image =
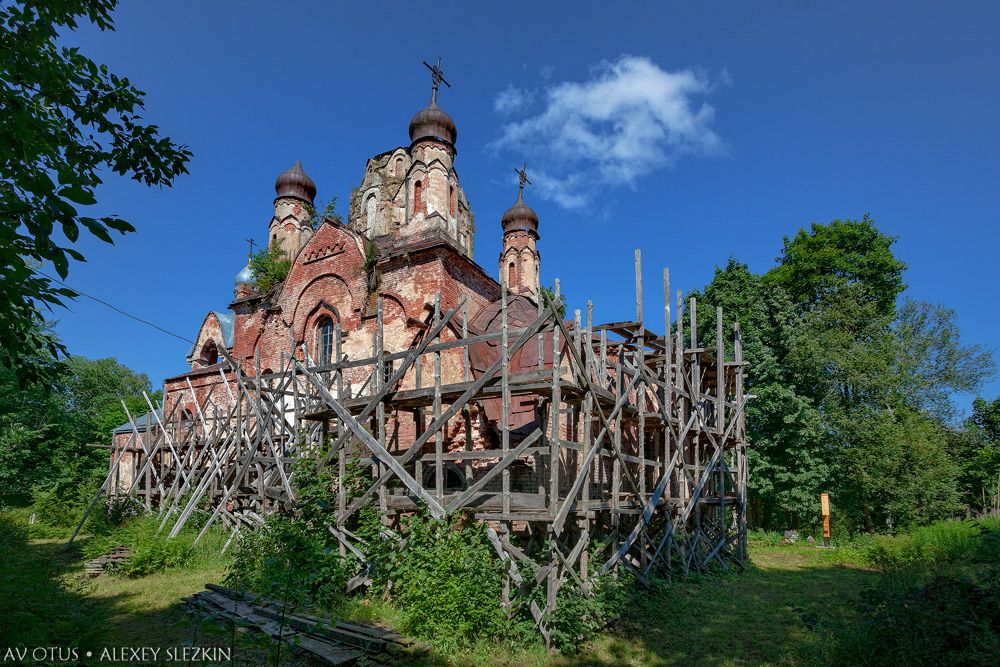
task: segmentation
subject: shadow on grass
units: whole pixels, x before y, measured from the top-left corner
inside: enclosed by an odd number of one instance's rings
[[[79,548],[64,549],[62,540],[29,541],[25,528],[0,514],[0,620],[0,659],[11,648],[27,648],[30,665],[31,649],[39,647],[62,647],[64,652],[52,654],[63,659],[73,647],[81,665],[109,663],[99,661],[103,651],[117,646],[160,648],[157,661],[165,660],[167,649],[189,646],[228,649],[232,659],[220,661],[227,665],[250,665],[275,664],[275,643],[262,636],[239,629],[226,622],[207,620],[188,614],[177,592],[164,593],[177,600],[143,612],[140,593],[96,591],[99,583],[84,576]],[[288,647],[282,647],[280,665],[309,665],[309,660],[292,655]],[[175,664],[214,664],[210,662],[182,662]]]
[[[806,546],[756,549],[753,563],[743,574],[728,574],[659,584],[651,590],[637,592],[625,617],[607,634],[593,642],[584,653],[559,659],[558,664],[569,665],[689,665],[830,664],[839,638],[850,632],[857,622],[856,603],[861,590],[877,580],[879,573],[839,565],[826,555]]]

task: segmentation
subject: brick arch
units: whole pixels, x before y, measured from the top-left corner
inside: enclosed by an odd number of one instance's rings
[[[343,330],[347,327],[343,313],[349,317],[353,310],[353,300],[346,282],[341,277],[334,274],[329,274],[315,278],[299,294],[295,312],[292,319],[293,325],[293,334],[297,342],[308,341],[311,329],[321,316],[327,315],[340,324]],[[320,295],[314,299],[308,294],[311,288],[327,278],[335,278],[338,284],[343,286],[347,302],[333,303],[338,300],[331,295]]]
[[[285,294],[285,312],[282,316],[282,320],[286,327],[291,328],[297,335],[301,328],[303,313],[307,313],[321,300],[326,300],[329,304],[339,301],[331,295],[322,293],[317,295],[309,295],[310,290],[315,291],[315,286],[324,281],[332,281],[343,294],[348,302],[346,306],[342,304],[338,305],[339,311],[343,313],[345,318],[349,318],[353,308],[354,299],[351,288],[351,282],[338,273],[326,272],[309,278],[294,294]],[[291,303],[287,302],[294,299]]]

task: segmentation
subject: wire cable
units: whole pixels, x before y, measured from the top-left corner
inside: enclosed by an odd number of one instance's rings
[[[158,330],[163,333],[167,334],[186,342],[194,344],[195,341],[170,331],[158,325],[131,314],[102,299],[86,293],[40,270],[36,270],[36,272],[55,282],[56,282],[71,290],[78,295],[86,297],[95,301],[129,318]]]

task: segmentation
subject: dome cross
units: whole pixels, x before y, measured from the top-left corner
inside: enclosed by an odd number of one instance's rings
[[[451,85],[444,77],[441,67],[441,57],[439,56],[436,64],[432,65],[425,61],[422,63],[431,71],[432,77],[432,92],[431,103],[432,105],[436,104],[436,96],[441,82],[442,83],[451,88]]]
[[[526,161],[520,169],[515,168],[514,171],[518,174],[519,178],[519,188],[518,197],[521,198],[523,191],[524,187],[526,184],[530,185],[531,183],[527,176],[526,167]]]

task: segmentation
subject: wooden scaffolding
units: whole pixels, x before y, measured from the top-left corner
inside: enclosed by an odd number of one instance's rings
[[[647,330],[643,309],[640,254],[636,250],[635,321],[595,325],[590,304],[566,321],[556,300],[542,299],[529,325],[509,326],[509,294],[502,290],[497,331],[470,333],[465,301],[445,311],[435,302],[414,345],[404,352],[385,354],[380,299],[370,358],[348,360],[341,352],[342,331],[335,330],[333,363],[315,364],[304,349],[284,354],[278,372],[261,373],[259,359],[250,373],[227,356],[231,369],[201,399],[187,381],[194,413],[149,409],[154,423],[134,430],[127,446],[117,450],[103,491],[135,496],[162,516],[161,528],[175,537],[198,506],[211,512],[198,538],[221,520],[235,536],[262,523],[269,511],[295,505],[295,460],[309,456],[338,469],[337,508],[331,508],[328,529],[363,565],[348,590],[367,585],[367,544],[351,530],[362,507],[377,505],[387,539],[398,529],[400,517],[421,509],[438,518],[464,511],[487,524],[487,533],[508,574],[503,603],[510,609],[526,607],[547,639],[546,616],[555,609],[560,588],[568,582],[584,592],[595,573],[625,567],[644,580],[652,573],[681,573],[742,566],[746,561],[746,484],[744,360],[738,323],[725,332],[722,309],[715,309],[713,327],[706,332],[691,298],[685,315],[680,290],[671,304],[668,270],[663,270],[665,336]],[[486,400],[501,404],[495,437],[484,446],[469,436]],[[511,428],[511,401],[534,404],[535,418],[525,427]],[[344,486],[348,467],[359,463],[371,472],[359,493]],[[443,382],[442,355],[461,356],[461,382]],[[469,351],[487,342],[497,353],[485,368],[475,368]],[[118,485],[118,463],[127,450],[135,453],[128,485]],[[413,437],[403,438],[390,427],[409,415],[414,423]],[[518,354],[538,356],[529,372],[511,366]],[[446,428],[467,433],[460,447],[447,445]],[[448,483],[449,470],[456,470],[457,485]]]

